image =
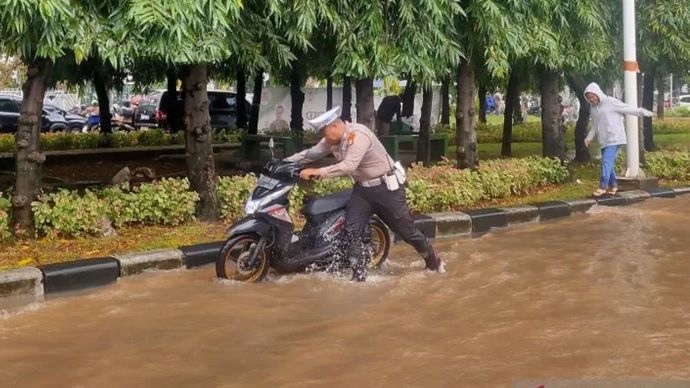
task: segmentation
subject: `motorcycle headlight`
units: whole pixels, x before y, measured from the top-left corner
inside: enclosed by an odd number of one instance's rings
[[[249,215],[255,214],[259,207],[259,201],[251,200],[250,200],[246,203],[245,208],[245,213]]]

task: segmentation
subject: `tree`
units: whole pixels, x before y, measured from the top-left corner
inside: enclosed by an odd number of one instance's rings
[[[639,38],[638,47],[641,71],[644,71],[643,107],[652,111],[653,105],[655,77],[661,79],[663,75],[686,68],[690,52],[690,8],[686,0],[638,0],[636,4],[637,25]],[[652,151],[655,147],[653,137],[653,118],[645,118],[643,122],[644,148]],[[663,81],[657,83],[662,108],[664,99],[663,86]],[[663,108],[657,111],[658,117],[663,117]]]
[[[480,76],[500,80],[506,78],[509,71],[511,58],[519,57],[524,54],[526,45],[522,37],[523,26],[521,18],[527,7],[525,2],[485,0],[463,0],[461,4],[466,13],[457,18],[456,25],[462,47],[466,48],[465,57],[457,67],[456,121],[457,163],[459,168],[476,169],[479,163],[476,130],[476,114],[474,102],[478,70]],[[485,98],[482,94],[480,101]]]
[[[39,136],[43,101],[51,76],[55,60],[64,54],[66,50],[80,48],[76,51],[82,53],[90,49],[81,47],[81,36],[72,28],[83,19],[82,9],[79,4],[65,0],[46,0],[41,2],[27,1],[5,1],[0,8],[0,52],[6,55],[17,55],[27,67],[26,79],[22,86],[23,98],[19,120],[15,153],[16,167],[16,178],[12,200],[12,216],[13,230],[17,236],[28,236],[33,229],[33,219],[30,205],[37,197],[41,188],[41,171],[45,156],[40,147]]]
[[[182,67],[183,120],[186,138],[186,159],[190,184],[200,197],[196,214],[202,219],[215,219],[218,214],[215,167],[212,149],[212,134],[208,109],[207,87],[209,65],[226,60],[246,46],[248,42],[241,40],[247,36],[238,29],[242,4],[234,0],[207,0],[191,3],[184,0],[171,0],[161,3],[141,0],[128,3],[117,11],[113,17],[118,18],[122,29],[132,39],[142,56],[161,59],[166,63]]]
[[[420,3],[412,0],[376,1],[356,1],[340,0],[334,2],[333,13],[338,15],[333,21],[337,51],[334,69],[334,73],[355,78],[357,101],[357,121],[373,128],[374,117],[373,94],[373,78],[406,73],[412,75],[413,79],[419,79],[431,82],[436,75],[436,67],[438,63],[447,64],[453,59],[457,62],[460,52],[452,27],[454,18],[461,10],[455,1],[445,0],[434,0]]]

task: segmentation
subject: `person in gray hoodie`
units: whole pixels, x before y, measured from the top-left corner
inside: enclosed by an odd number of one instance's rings
[[[614,196],[618,190],[615,172],[615,162],[619,146],[626,144],[626,136],[624,124],[624,115],[630,115],[651,117],[653,113],[648,110],[628,105],[615,98],[605,95],[597,83],[590,83],[586,88],[584,94],[591,106],[591,128],[585,140],[585,145],[589,147],[595,136],[601,147],[601,174],[599,188],[592,195],[598,197],[608,193]]]

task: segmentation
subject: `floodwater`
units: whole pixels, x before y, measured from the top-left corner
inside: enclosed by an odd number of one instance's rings
[[[391,265],[371,275],[367,284],[354,284],[322,274],[273,277],[269,283],[245,284],[215,281],[212,267],[189,271],[181,270],[122,279],[116,285],[87,294],[58,298],[4,313],[0,320],[0,387],[394,387],[461,387],[534,386],[541,381],[614,381],[623,386],[676,386],[690,386],[690,197],[671,200],[653,200],[627,208],[595,208],[586,214],[552,222],[517,226],[478,238],[439,241],[435,244],[448,261],[448,274],[438,275],[421,271],[422,262],[407,247],[394,247]],[[520,385],[523,380],[533,381],[532,385]]]

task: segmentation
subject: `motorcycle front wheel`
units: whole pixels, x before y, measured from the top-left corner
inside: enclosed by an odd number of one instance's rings
[[[256,253],[256,258],[252,262],[251,258],[259,242],[260,236],[252,234],[247,234],[232,237],[228,239],[222,247],[219,255],[216,261],[216,274],[220,278],[252,283],[262,280],[268,272],[270,266],[266,252],[262,249],[261,251]]]
[[[388,257],[391,244],[391,236],[388,227],[378,219],[374,219],[371,225],[371,248],[372,250],[371,259],[368,264],[368,268],[379,268]]]

